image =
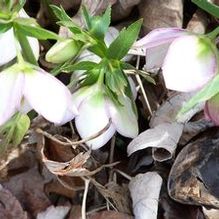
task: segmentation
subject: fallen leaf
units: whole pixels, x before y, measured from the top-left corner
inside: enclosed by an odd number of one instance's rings
[[[219,217],[219,210],[217,209],[208,209],[204,207],[202,208],[204,213],[204,214],[206,218],[207,219],[218,219]]]
[[[120,212],[110,211],[104,211],[96,213],[95,213],[87,217],[87,219],[135,219],[131,216]]]
[[[202,205],[217,208],[219,208],[219,197],[218,176],[219,164],[218,160],[219,156],[219,132],[217,128],[211,128],[203,133],[194,141],[187,145],[181,150],[176,159],[171,169],[168,180],[168,190],[169,194],[173,199],[182,203],[194,205]]]
[[[129,187],[133,203],[133,210],[135,217],[135,219],[157,219],[158,203],[160,191],[162,184],[162,179],[158,173],[154,172],[148,172],[144,174],[139,174],[130,180]]]
[[[11,193],[11,192],[6,189],[4,189],[0,184],[0,218],[5,219],[15,219],[13,218],[20,219],[27,219],[27,215],[26,213],[21,206],[19,202]]]
[[[154,127],[163,123],[169,122],[167,123],[178,122],[185,123],[189,121],[196,113],[201,111],[202,110],[204,105],[202,104],[193,108],[192,110],[187,113],[183,114],[179,119],[177,118],[176,118],[178,113],[182,107],[194,94],[194,92],[192,93],[175,93],[164,102],[155,112],[152,117],[150,121],[150,127]]]
[[[68,213],[70,209],[70,207],[66,206],[61,206],[53,207],[55,206],[51,206],[47,208],[44,212],[40,212],[37,216],[36,219],[64,219]]]
[[[177,27],[181,28],[182,27],[183,17],[183,1],[181,0],[168,0],[164,1],[160,0],[155,0],[151,1],[149,0],[145,0],[140,3],[138,9],[139,7],[140,16],[145,19],[144,20],[143,25],[143,29],[145,34],[152,30],[156,28],[163,27]]]
[[[172,158],[173,155],[177,146],[177,144],[181,136],[183,129],[183,125],[178,123],[164,123],[159,125],[154,128],[149,129],[143,132],[138,136],[131,141],[127,149],[128,155],[130,155],[136,151],[150,147],[153,147],[152,154],[154,160],[160,161],[164,161]]]

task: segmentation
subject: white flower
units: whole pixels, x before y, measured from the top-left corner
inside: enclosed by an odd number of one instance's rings
[[[127,96],[120,96],[119,100],[123,105],[117,105],[110,100],[104,93],[104,88],[97,84],[95,84],[89,87],[83,87],[73,94],[73,101],[77,108],[79,113],[76,117],[75,120],[76,127],[79,133],[82,138],[87,138],[92,136],[105,128],[111,119],[111,123],[109,128],[99,136],[91,140],[86,142],[88,146],[93,149],[97,149],[101,147],[108,142],[115,132],[118,131],[121,135],[132,138],[136,137],[138,133],[138,126],[137,117],[132,107],[132,104],[130,100]]]
[[[23,67],[18,64],[16,64],[6,69],[0,73],[0,125],[4,124],[5,122],[13,116],[13,114],[20,110],[24,98],[28,103],[36,112],[40,114],[48,120],[57,124],[63,124],[73,119],[78,110],[72,105],[71,94],[67,87],[54,77],[40,68],[26,63]]]
[[[187,92],[196,90],[202,87],[213,78],[218,71],[218,59],[217,50],[214,44],[207,37],[190,33],[185,30],[177,28],[160,28],[152,31],[147,35],[143,38],[135,43],[134,47],[136,48],[140,47],[146,49],[146,66],[147,70],[154,68],[162,67],[165,83],[167,88],[183,92]]]
[[[0,66],[5,64],[12,60],[16,57],[16,52],[15,39],[14,35],[13,28],[11,28],[5,32],[0,34]],[[37,39],[31,37],[27,37],[27,38],[32,49],[34,55],[37,60],[39,57],[39,43]],[[19,12],[18,16],[21,17],[27,18],[29,17],[23,9]]]

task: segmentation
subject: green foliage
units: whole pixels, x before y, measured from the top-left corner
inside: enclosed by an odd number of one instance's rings
[[[128,52],[131,47],[136,40],[138,36],[142,23],[142,19],[141,19],[131,24],[127,29],[123,29],[120,33],[119,35],[110,45],[107,52],[107,57],[110,59],[115,59],[119,60],[123,58]]]
[[[7,150],[14,147],[18,146],[21,142],[24,136],[28,130],[30,125],[30,121],[29,117],[25,114],[17,113],[15,116],[2,126],[0,128],[0,133],[2,141],[1,140],[0,147],[0,153],[4,153]]]
[[[0,34],[5,32],[11,28],[12,27],[12,23],[0,23]]]
[[[199,103],[209,100],[212,97],[216,95],[219,91],[219,75],[216,75],[213,80],[212,80],[203,88],[194,96],[186,103],[180,111],[178,115],[179,116],[184,113],[185,113],[191,109],[196,105]]]
[[[85,70],[87,71],[92,69],[98,66],[98,64],[94,62],[88,61],[84,61],[70,65],[67,66],[62,69],[65,72],[72,72],[76,70]]]
[[[210,14],[216,17],[217,18],[219,18],[219,6],[216,5],[207,0],[192,0],[192,2],[196,4],[196,5]]]
[[[16,18],[14,21],[14,27],[20,31],[22,31],[23,34],[27,36],[34,37],[40,40],[45,40],[50,39],[59,40],[60,38],[58,35],[53,32],[52,32],[40,27],[35,21],[34,19],[24,18]]]

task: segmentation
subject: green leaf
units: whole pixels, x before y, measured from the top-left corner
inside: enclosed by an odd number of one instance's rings
[[[87,71],[92,69],[96,67],[98,64],[94,62],[88,61],[81,61],[83,62],[76,63],[72,65],[69,65],[63,68],[62,70],[65,72],[72,72],[76,70],[85,70]]]
[[[94,16],[91,21],[91,24],[90,33],[94,36],[99,39],[104,39],[104,37],[109,27],[111,20],[111,9],[109,6],[103,15],[104,16]]]
[[[65,11],[61,5],[60,8],[58,6],[54,5],[50,5],[51,8],[56,17],[61,21],[72,21],[71,17],[69,17],[67,13]]]
[[[82,81],[81,86],[90,86],[97,82],[98,78],[99,78],[100,70],[101,69],[94,69],[90,71],[88,71],[85,73],[83,74],[87,75],[85,79]]]
[[[128,52],[131,47],[136,40],[138,36],[142,23],[142,19],[141,19],[131,24],[127,29],[123,29],[120,33],[119,35],[110,45],[107,52],[107,57],[110,59],[115,59],[119,60],[123,58]]]
[[[12,117],[9,121],[2,126],[0,128],[0,133],[2,141],[1,140],[0,147],[0,153],[3,153],[12,148],[18,146],[21,142],[24,136],[28,130],[30,126],[30,121],[29,117],[25,114],[17,113],[16,115]]]
[[[92,25],[91,26],[92,18],[89,13],[87,9],[83,4],[82,6],[82,15],[83,17],[88,30],[90,30]]]
[[[12,12],[19,12],[24,6],[26,2],[26,0],[19,0],[17,4],[13,5],[15,6],[12,5],[14,4],[10,5],[14,7],[13,8]]]
[[[199,103],[202,102],[209,100],[212,97],[216,95],[219,91],[219,75],[216,75],[213,80],[212,80],[202,89],[186,103],[180,111],[179,110],[178,117],[183,114],[190,110],[191,109]]]
[[[125,89],[126,88],[128,83],[127,82],[126,76],[124,74],[121,69],[113,69],[112,71],[108,70],[105,74],[105,82],[108,87],[109,87],[112,92],[117,94],[118,95],[124,93]]]
[[[67,27],[72,33],[77,34],[82,33],[82,30],[79,28],[81,27],[79,27],[75,24],[73,23],[75,22],[69,21],[58,21],[57,23],[58,25]]]
[[[4,33],[12,27],[12,23],[0,23],[0,34],[3,33]]]
[[[33,19],[30,20],[29,18],[18,18],[14,20],[14,24],[17,28],[18,29],[25,35],[29,36],[34,37],[40,40],[45,40],[50,39],[59,40],[61,39],[58,35],[53,32],[52,32],[40,27],[37,23],[33,21]]]
[[[214,4],[209,1],[205,0],[192,0],[192,2],[196,4],[196,5],[210,14],[216,17],[217,18],[219,18],[219,6],[218,6]]]

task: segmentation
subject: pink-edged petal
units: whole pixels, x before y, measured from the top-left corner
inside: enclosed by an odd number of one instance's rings
[[[104,98],[102,94],[97,92],[90,96],[84,100],[81,104],[79,108],[79,114],[75,119],[76,129],[77,127],[78,132],[83,139],[86,138],[90,137],[94,135],[105,128],[109,122],[109,117],[107,114],[105,106],[105,102]],[[90,147],[90,148],[94,150],[99,148],[103,146],[108,142],[115,132],[115,129],[113,125],[109,125],[111,126],[102,134],[94,139],[91,140],[85,143]]]
[[[115,105],[111,100],[108,100],[107,104],[109,113],[111,117],[113,123],[116,129],[121,135],[132,138],[136,137],[138,134],[138,124],[137,117],[133,109],[132,103],[131,102],[129,98],[125,96],[121,97],[119,99],[120,103],[124,106]]]
[[[144,37],[136,42],[135,43],[133,46],[133,48],[141,47],[145,48],[149,48],[161,45],[166,43],[170,43],[177,38],[189,34],[189,32],[183,29],[177,28],[159,28],[154,30],[153,30],[150,32]]]
[[[16,57],[16,51],[14,39],[13,29],[12,28],[10,29],[4,33],[0,34],[0,66],[5,64],[7,63]]]
[[[24,82],[24,79],[23,74],[15,72],[14,67],[13,65],[12,67],[0,73],[0,125],[4,124],[11,117],[12,117],[15,112],[19,109],[22,96],[22,90]]]
[[[24,96],[27,100],[30,105],[36,112],[40,114],[48,120],[56,124],[63,124],[73,119],[77,111],[75,107],[72,103],[71,94],[67,87],[57,79],[48,73],[39,68],[35,68],[37,69],[25,73],[25,79]]]
[[[211,120],[217,125],[219,125],[219,94],[217,94],[206,102],[205,105],[204,111],[206,119]]]
[[[161,68],[163,64],[166,54],[170,45],[170,43],[167,43],[154,47],[146,49],[146,59],[145,70],[148,71],[152,71],[152,70]]]
[[[188,92],[193,91],[199,89],[203,86],[210,80],[213,78],[217,71],[218,64],[217,62],[216,47],[215,49],[209,40],[195,36],[184,36],[175,40],[170,46],[167,54],[164,61],[163,68],[163,74],[166,86],[169,89],[175,90],[183,92]]]

